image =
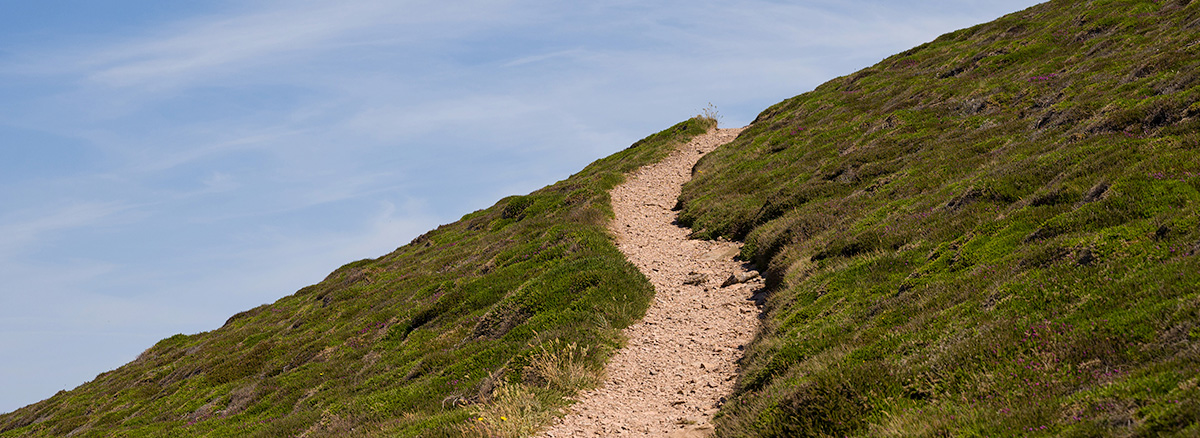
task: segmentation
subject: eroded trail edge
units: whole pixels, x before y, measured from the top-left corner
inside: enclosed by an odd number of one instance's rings
[[[733,387],[742,346],[750,342],[756,326],[757,307],[748,299],[762,287],[761,280],[733,259],[741,249],[738,243],[687,239],[690,230],[674,225],[676,213],[671,210],[680,194],[681,186],[691,178],[691,170],[701,156],[734,139],[742,129],[718,129],[697,137],[657,164],[646,166],[628,176],[627,181],[610,191],[615,217],[610,226],[621,252],[654,284],[656,295],[643,320],[625,329],[628,345],[614,355],[607,369],[606,380],[598,389],[584,392],[565,417],[555,422],[545,434],[550,437],[583,436],[705,436],[711,429],[712,416]]]

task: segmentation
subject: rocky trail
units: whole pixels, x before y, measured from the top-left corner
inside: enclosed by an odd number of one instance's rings
[[[762,279],[733,259],[741,249],[738,243],[687,239],[689,230],[675,224],[676,212],[671,210],[694,166],[702,155],[734,139],[742,129],[719,129],[695,138],[659,163],[639,169],[611,192],[615,218],[610,227],[622,252],[651,280],[657,292],[644,318],[624,331],[629,343],[613,357],[607,369],[605,382],[597,389],[584,392],[565,417],[556,421],[544,434],[549,437],[606,436],[639,437],[704,437],[710,433],[713,414],[731,391],[738,371],[736,362],[754,333],[758,311],[752,298],[762,287]]]

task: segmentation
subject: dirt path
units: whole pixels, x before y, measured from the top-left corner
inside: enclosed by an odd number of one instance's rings
[[[673,225],[676,213],[670,210],[679,196],[682,184],[690,178],[692,168],[702,155],[735,138],[742,129],[720,129],[696,138],[661,162],[638,170],[611,192],[615,218],[611,226],[620,250],[652,281],[657,293],[643,320],[625,329],[628,345],[613,357],[607,370],[607,379],[600,388],[583,393],[568,415],[550,427],[545,436],[701,437],[712,431],[710,420],[725,396],[732,390],[742,346],[750,341],[757,323],[757,308],[748,298],[761,287],[761,279],[754,278],[722,287],[733,274],[747,275],[741,264],[732,259],[739,252],[739,243],[687,240],[688,229]]]

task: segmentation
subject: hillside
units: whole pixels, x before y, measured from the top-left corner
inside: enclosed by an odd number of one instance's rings
[[[596,162],[569,178],[525,196],[513,196],[426,234],[386,256],[344,265],[321,282],[275,302],[234,315],[219,329],[194,335],[178,335],[162,340],[132,362],[79,387],[0,417],[0,437],[51,436],[255,436],[259,437],[326,436],[458,436],[476,430],[472,422],[509,434],[531,426],[507,420],[504,410],[481,411],[480,405],[514,409],[531,417],[564,404],[563,397],[594,382],[601,365],[621,342],[619,330],[642,316],[654,289],[619,252],[604,228],[611,214],[608,192],[629,171],[662,158],[679,145],[715,126],[712,119],[694,118],[642,140],[622,152]]]
[[[1086,2],[1054,1],[940,38],[766,109],[736,141],[703,157],[681,197],[682,221],[694,227],[696,237],[746,239],[743,256],[765,270],[771,292],[762,328],[746,354],[736,392],[717,419],[719,436],[1200,436],[1200,134],[1200,2],[1099,0]]]
[[[1200,3],[1189,0],[1055,0],[988,23],[952,33],[768,108],[735,140],[701,158],[678,202],[679,218],[698,238],[743,240],[742,256],[766,276],[767,296],[758,334],[745,351],[735,389],[715,418],[717,436],[1200,436]],[[0,436],[406,436],[517,435],[534,431],[577,390],[596,384],[602,365],[623,342],[619,331],[642,316],[655,291],[619,251],[605,228],[612,214],[608,193],[629,171],[664,158],[673,148],[716,126],[713,119],[695,118],[655,134],[559,183],[462,217],[381,258],[354,262],[288,297],[234,316],[219,330],[164,339],[133,362],[70,391],[0,417]]]

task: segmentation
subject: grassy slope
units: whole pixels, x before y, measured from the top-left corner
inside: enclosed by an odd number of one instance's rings
[[[1200,1],[1093,0],[1052,1],[989,23],[949,34],[767,109],[737,141],[703,158],[683,196],[684,218],[703,237],[727,236],[747,240],[743,255],[765,269],[773,289],[764,326],[749,351],[736,394],[719,414],[720,436],[988,436],[1021,435],[1102,436],[1199,436],[1200,432],[1200,56]]]
[[[325,436],[460,436],[469,420],[503,433],[508,423],[488,425],[488,411],[475,403],[516,394],[529,415],[543,414],[588,380],[579,376],[557,377],[558,368],[595,371],[620,343],[619,330],[644,313],[653,288],[614,246],[604,227],[611,215],[607,190],[622,180],[624,173],[662,158],[680,143],[715,126],[714,120],[695,118],[639,142],[624,151],[598,161],[568,179],[525,196],[514,196],[428,233],[386,256],[344,265],[323,281],[276,302],[235,315],[220,329],[191,336],[177,335],[161,341],[133,362],[72,390],[0,417],[0,436]]]

